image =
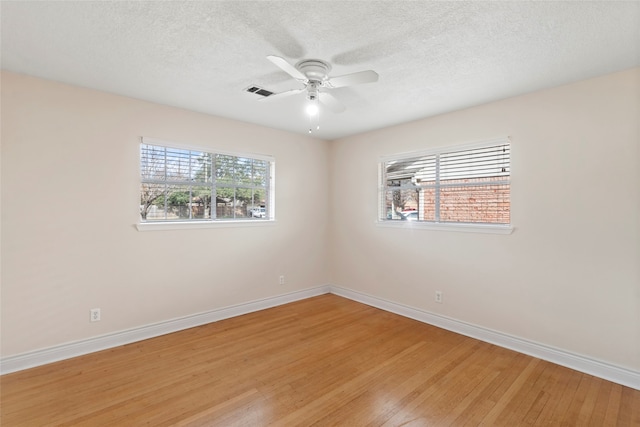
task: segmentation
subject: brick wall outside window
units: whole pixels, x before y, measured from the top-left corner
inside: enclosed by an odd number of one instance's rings
[[[490,223],[506,224],[510,223],[510,184],[491,184],[497,181],[504,181],[504,177],[482,178],[441,181],[442,186],[440,194],[440,222],[447,222]],[[424,188],[420,193],[420,197],[424,198],[423,216],[422,220],[433,221],[435,217],[435,188]],[[467,184],[471,182],[477,185],[471,186],[450,186],[448,185],[459,183]]]

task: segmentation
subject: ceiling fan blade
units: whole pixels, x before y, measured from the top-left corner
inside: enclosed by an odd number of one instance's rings
[[[306,88],[302,88],[300,89],[294,89],[278,93],[275,93],[269,96],[259,99],[259,101],[267,101],[274,100],[287,97],[293,95],[303,92]]]
[[[306,76],[284,59],[280,57],[272,55],[266,57],[277,66],[284,71],[294,78],[298,80],[305,81],[307,80]]]
[[[363,71],[331,78],[327,81],[327,85],[333,88],[345,87],[348,86],[361,84],[365,83],[376,82],[379,76],[375,71],[371,70]]]
[[[326,106],[335,113],[341,113],[345,111],[346,107],[337,99],[332,95],[326,92],[319,92],[319,100],[322,104]]]

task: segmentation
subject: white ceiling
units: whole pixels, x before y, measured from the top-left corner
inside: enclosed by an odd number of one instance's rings
[[[280,56],[292,63],[304,58],[320,58],[333,64],[332,76],[372,69],[380,74],[379,82],[331,90],[348,108],[343,114],[322,111],[316,138],[333,139],[629,68],[640,66],[640,1],[543,2],[523,2],[341,1],[77,1],[52,2],[2,1],[0,5],[1,21],[1,60],[3,69],[304,134],[308,133],[309,121],[303,110],[304,94],[261,103],[258,96],[243,91],[252,84],[277,92],[300,87],[298,83],[266,59],[267,54]]]

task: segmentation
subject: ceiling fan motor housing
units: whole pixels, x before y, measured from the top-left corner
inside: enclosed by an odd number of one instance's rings
[[[301,73],[305,75],[310,82],[317,82],[321,84],[328,79],[328,75],[331,70],[331,65],[324,61],[316,59],[306,59],[298,62],[295,66]]]

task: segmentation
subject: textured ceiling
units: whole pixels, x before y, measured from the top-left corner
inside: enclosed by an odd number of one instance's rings
[[[259,103],[258,96],[243,91],[252,84],[277,92],[301,87],[298,83],[266,59],[267,55],[278,55],[293,63],[305,58],[319,58],[332,63],[332,76],[373,69],[380,75],[379,82],[331,90],[348,108],[343,114],[321,111],[318,138],[333,139],[612,72],[640,65],[640,1],[546,2],[306,1],[78,1],[50,2],[4,1],[0,2],[2,69],[31,75],[299,133],[308,133],[309,121],[304,112],[305,94]]]

